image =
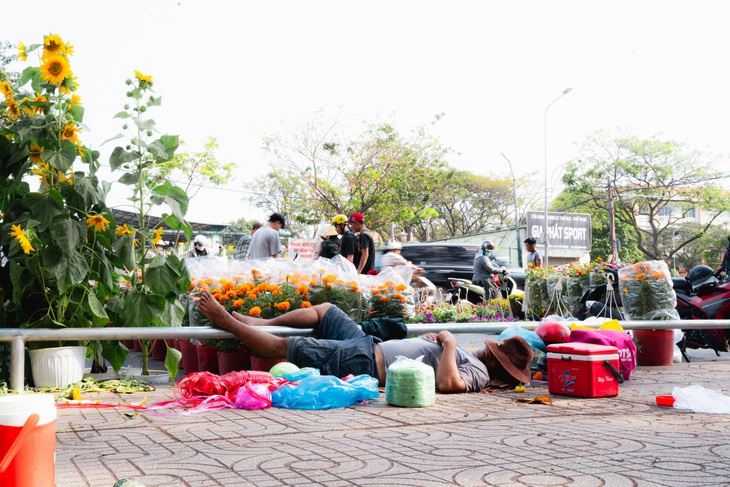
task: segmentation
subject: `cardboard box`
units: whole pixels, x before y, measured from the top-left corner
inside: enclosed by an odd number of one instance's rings
[[[619,356],[617,347],[583,343],[572,343],[551,344],[547,347],[548,389],[551,394],[566,395],[587,398],[618,396],[619,392]]]

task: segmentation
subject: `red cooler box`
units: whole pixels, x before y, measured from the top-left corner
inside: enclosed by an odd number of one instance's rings
[[[619,356],[617,347],[575,342],[577,343],[566,343],[552,344],[547,347],[548,389],[551,394],[555,394],[589,398],[617,396],[619,392],[619,384],[623,379],[618,371],[619,367]]]

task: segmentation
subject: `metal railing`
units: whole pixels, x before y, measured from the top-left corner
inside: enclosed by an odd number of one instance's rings
[[[211,327],[128,328],[124,327],[114,328],[107,327],[101,328],[33,329],[0,329],[0,342],[11,342],[10,381],[10,388],[22,392],[25,381],[24,373],[25,369],[24,355],[26,342],[39,341],[112,340],[186,339],[229,339],[235,337],[231,333]],[[456,333],[483,333],[488,334],[501,333],[515,322],[491,323],[449,323],[415,324],[407,325],[408,335],[415,335],[446,330]],[[730,328],[730,320],[679,320],[675,321],[621,321],[621,326],[628,330],[704,329],[709,328]],[[263,326],[256,329],[280,336],[311,336],[313,329],[303,329],[275,326]],[[533,331],[541,322],[517,322],[521,327]]]

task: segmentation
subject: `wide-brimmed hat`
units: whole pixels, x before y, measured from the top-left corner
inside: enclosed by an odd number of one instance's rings
[[[402,250],[403,247],[401,243],[395,241],[391,241],[386,245],[385,249],[388,250]]]
[[[334,226],[329,226],[323,230],[320,235],[321,237],[325,238],[337,235],[337,231]]]
[[[497,342],[486,339],[484,340],[489,352],[493,355],[508,374],[519,382],[526,383],[530,381],[531,377],[529,365],[534,356],[534,352],[524,338],[519,336],[516,336]]]

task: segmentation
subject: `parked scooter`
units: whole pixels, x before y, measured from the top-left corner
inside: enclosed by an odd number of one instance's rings
[[[730,282],[727,278],[727,271],[723,268],[716,272],[706,265],[692,267],[686,279],[674,278],[673,283],[677,298],[676,309],[682,319],[692,320],[713,319],[730,319]],[[684,331],[684,338],[677,344],[685,360],[690,362],[685,350],[705,348],[714,350],[719,357],[719,352],[730,352],[730,329],[692,329]]]
[[[485,288],[474,283],[470,280],[457,278],[448,278],[452,287],[446,293],[444,300],[453,304],[465,300],[475,304],[482,303],[485,299]],[[509,272],[506,268],[502,268],[500,274],[496,275],[494,281],[489,284],[493,289],[493,295],[499,294],[506,299],[517,287],[516,282],[509,276]]]
[[[581,305],[579,309],[576,313],[576,318],[583,320],[589,317],[601,317],[621,320],[625,319],[620,311],[622,304],[621,297],[618,291],[618,266],[610,263],[606,263],[603,270],[606,275],[607,283],[599,284],[591,286],[583,295],[581,299]]]

